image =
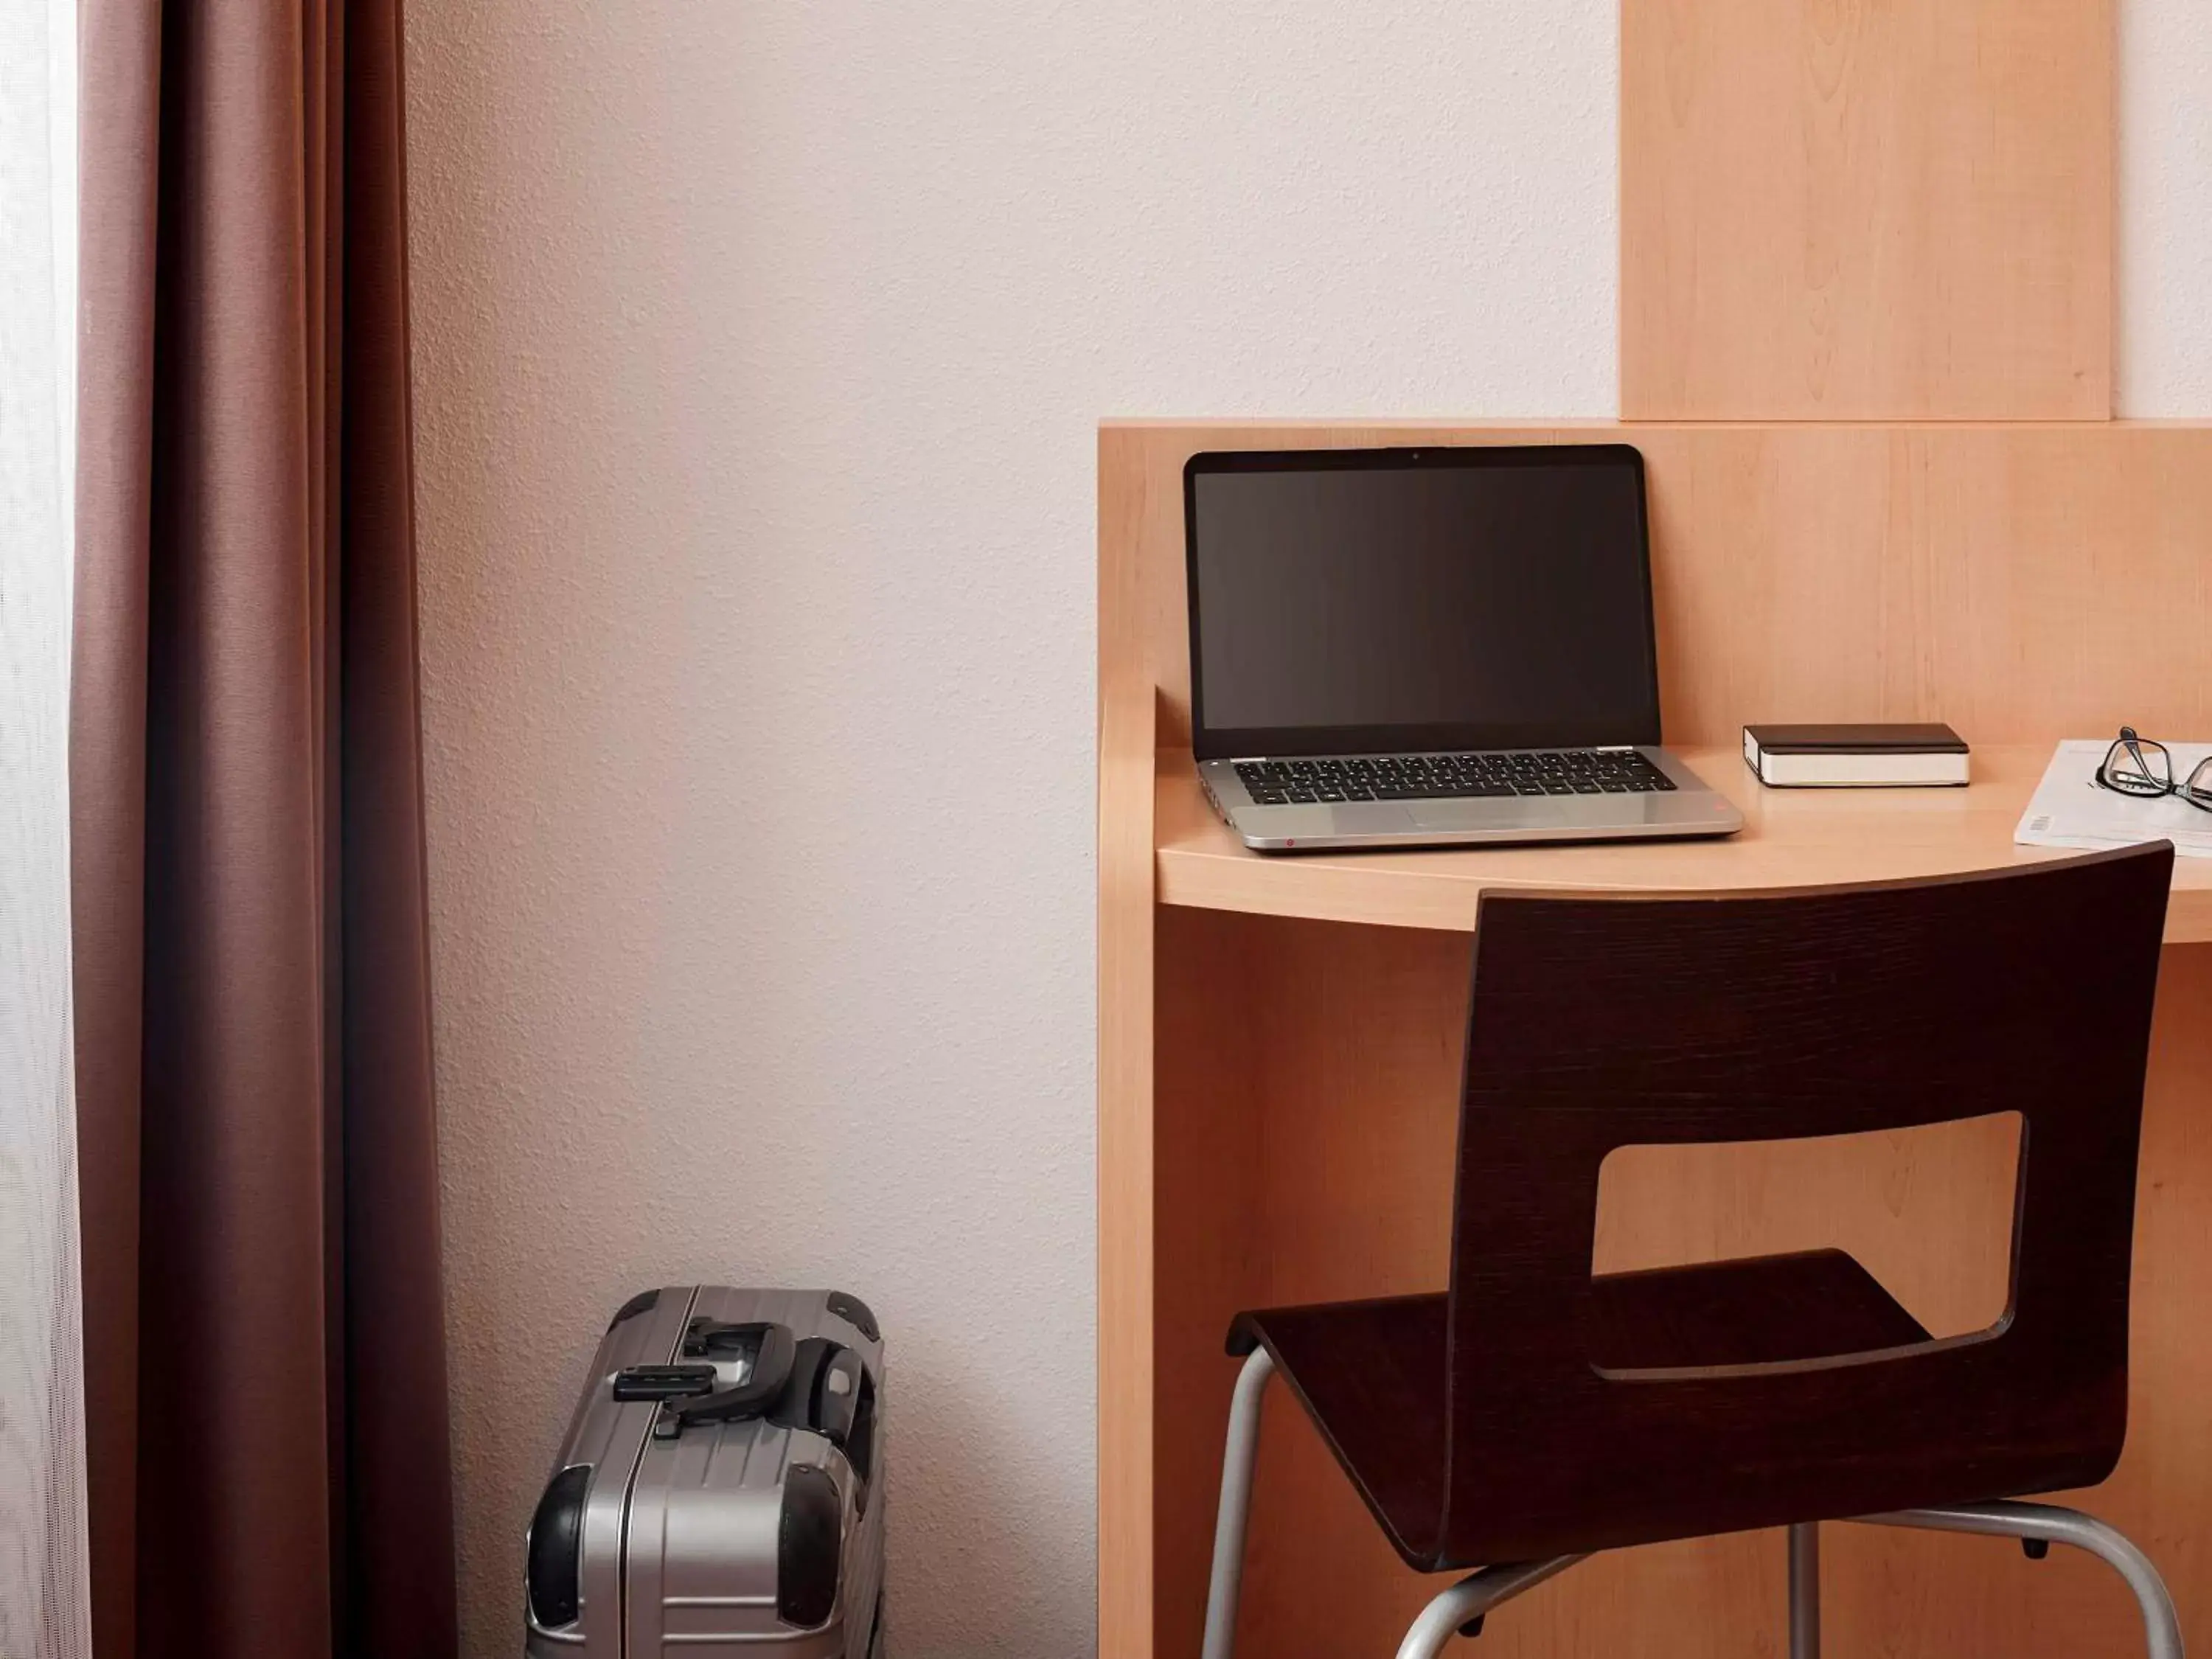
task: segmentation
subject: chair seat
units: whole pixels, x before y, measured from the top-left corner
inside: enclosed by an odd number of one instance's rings
[[[1416,1566],[1431,1567],[1444,1507],[1447,1297],[1441,1294],[1241,1313],[1230,1335],[1233,1353],[1263,1346],[1400,1553]],[[1929,1333],[1848,1253],[1833,1249],[1593,1277],[1591,1363],[1610,1372],[1773,1364],[1902,1346],[1930,1340]],[[1570,1442],[1545,1450],[1563,1466],[1593,1455],[1588,1446]]]

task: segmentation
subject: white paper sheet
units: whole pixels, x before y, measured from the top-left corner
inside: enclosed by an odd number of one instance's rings
[[[2139,799],[2100,787],[2095,775],[2112,744],[2108,739],[2067,740],[2059,744],[2014,833],[2016,843],[2102,849],[2160,839],[2171,840],[2180,855],[2212,858],[2212,814],[2171,795],[2160,799]],[[2212,751],[2212,744],[2167,744],[2177,781],[2182,780]]]

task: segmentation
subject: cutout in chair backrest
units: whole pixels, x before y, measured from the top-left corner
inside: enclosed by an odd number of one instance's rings
[[[1994,1328],[2010,1306],[2022,1117],[2016,1110],[1901,1129],[1791,1140],[1624,1146],[1607,1154],[1601,1168],[1591,1273],[1607,1274],[1828,1249],[1847,1252],[1936,1339],[1963,1336]]]

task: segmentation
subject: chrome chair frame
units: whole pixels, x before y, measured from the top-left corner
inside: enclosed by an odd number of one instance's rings
[[[2183,1640],[2173,1602],[2156,1567],[2137,1546],[2109,1524],[2069,1507],[2014,1501],[1994,1501],[1850,1517],[1853,1523],[1996,1535],[2021,1540],[2024,1545],[2061,1543],[2094,1555],[2118,1571],[2136,1597],[2145,1629],[2148,1659],[2184,1659]],[[1266,1350],[1259,1348],[1246,1360],[1235,1387],[1228,1427],[1201,1659],[1231,1659],[1263,1398],[1276,1367]],[[1464,1577],[1431,1599],[1400,1643],[1396,1659],[1437,1659],[1450,1639],[1497,1607],[1579,1563],[1585,1556],[1565,1555],[1539,1561],[1492,1565]],[[1790,1659],[1819,1659],[1820,1647],[1819,1522],[1805,1522],[1789,1528]]]

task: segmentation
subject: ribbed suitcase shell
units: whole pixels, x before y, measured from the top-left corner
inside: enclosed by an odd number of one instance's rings
[[[526,1583],[526,1659],[866,1659],[880,1650],[880,1596],[883,1577],[883,1347],[865,1305],[836,1292],[684,1285],[644,1293],[623,1307],[601,1342],[533,1528],[550,1525],[555,1488],[564,1472],[587,1466],[575,1552],[575,1616],[543,1624]],[[696,1318],[735,1324],[780,1322],[799,1340],[821,1336],[858,1354],[872,1395],[866,1480],[827,1435],[761,1419],[687,1426],[677,1438],[653,1437],[658,1401],[614,1400],[612,1381],[626,1367],[678,1364],[687,1330]],[[842,1515],[841,1567],[834,1605],[824,1621],[799,1628],[780,1617],[778,1577],[786,1495],[793,1467],[824,1471],[835,1484]]]

